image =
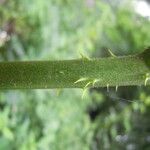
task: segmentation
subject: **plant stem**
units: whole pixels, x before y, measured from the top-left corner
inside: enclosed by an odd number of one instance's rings
[[[142,54],[132,56],[118,57],[114,57],[95,59],[77,59],[73,60],[53,61],[42,61],[20,62],[0,62],[0,89],[37,89],[58,88],[84,88],[85,86],[90,87],[96,87],[119,86],[143,85],[144,85],[146,80],[146,85],[150,85],[150,80],[149,82],[150,76],[150,49],[146,49]]]

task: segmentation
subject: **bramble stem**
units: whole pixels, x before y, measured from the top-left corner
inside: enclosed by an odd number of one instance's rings
[[[54,61],[42,61],[20,62],[0,62],[0,89],[36,89],[59,88],[84,88],[85,86],[90,87],[122,86],[141,85],[150,85],[150,49],[147,49],[142,53],[138,55],[121,57],[114,57],[95,59],[83,59],[85,58],[72,60]]]

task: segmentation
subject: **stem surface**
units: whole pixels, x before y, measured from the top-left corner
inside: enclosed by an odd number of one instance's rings
[[[144,52],[138,55],[121,57],[114,57],[95,59],[77,59],[73,60],[53,61],[41,61],[19,62],[0,62],[0,89],[36,89],[59,88],[73,88],[96,87],[119,86],[142,85],[150,85],[150,49],[146,49]]]

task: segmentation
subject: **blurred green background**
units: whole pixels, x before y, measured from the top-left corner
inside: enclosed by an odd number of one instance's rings
[[[90,89],[82,100],[82,89],[65,89],[58,95],[56,90],[8,90],[0,91],[0,150],[150,150],[150,87],[120,87],[116,93],[114,87],[108,92],[105,88]],[[122,55],[135,54],[140,52],[145,48],[150,46],[150,18],[142,16],[136,12],[133,1],[121,0],[35,0],[0,0],[0,61],[31,60],[57,60],[79,58],[79,53],[81,52],[91,57],[108,57],[107,48],[111,49],[116,55]]]

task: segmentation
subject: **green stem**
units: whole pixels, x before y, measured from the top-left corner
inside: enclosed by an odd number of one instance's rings
[[[58,88],[76,88],[93,87],[120,86],[143,85],[145,84],[150,85],[149,78],[150,80],[150,49],[146,49],[142,54],[132,56],[120,57],[114,57],[95,59],[78,59],[74,60],[52,61],[42,61],[20,62],[0,62],[0,89],[35,89]]]

